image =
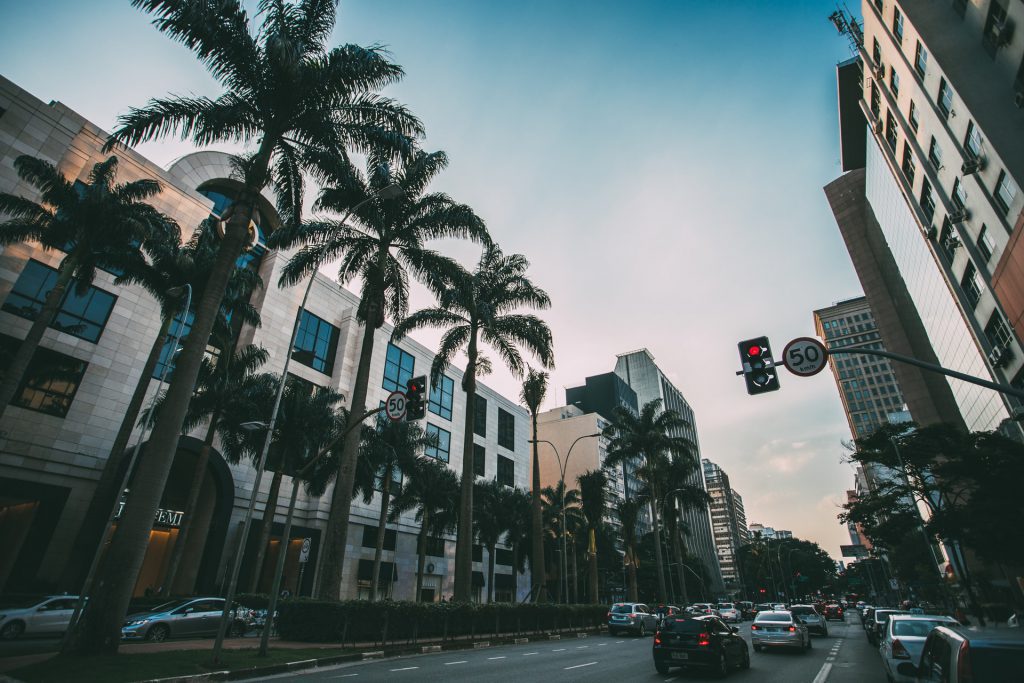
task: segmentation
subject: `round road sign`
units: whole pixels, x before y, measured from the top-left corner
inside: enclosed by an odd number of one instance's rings
[[[404,419],[407,411],[407,400],[405,394],[399,391],[393,391],[388,397],[385,403],[385,410],[387,417],[391,420],[396,422]]]
[[[827,362],[828,351],[819,340],[807,337],[799,337],[788,343],[783,352],[783,362],[790,372],[799,376],[808,377],[816,374],[824,368]]]

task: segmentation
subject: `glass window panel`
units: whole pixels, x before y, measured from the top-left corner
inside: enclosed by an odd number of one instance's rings
[[[1004,213],[1007,213],[1016,196],[1016,188],[1012,181],[1005,170],[1002,170],[998,178],[995,193],[995,198],[997,203],[1002,209]]]
[[[515,445],[515,433],[514,416],[500,408],[498,410],[498,444],[504,448],[514,451]]]
[[[474,418],[474,434],[487,438],[487,400],[477,394],[475,397]]]
[[[445,419],[451,420],[452,416],[454,381],[449,377],[443,374],[437,382],[431,385],[430,393],[428,403],[428,407],[431,412]]]
[[[77,294],[74,281],[68,284],[59,309],[50,327],[94,343],[98,341],[118,297],[91,285],[83,295]],[[43,307],[46,297],[56,284],[57,270],[35,260],[29,260],[4,303],[3,310],[33,321]]]
[[[293,359],[326,375],[332,375],[340,330],[324,320],[301,308],[299,314],[300,318],[298,330],[292,354]]]
[[[389,391],[405,391],[408,381],[412,379],[416,358],[393,344],[388,343],[384,376],[382,384],[383,388]]]
[[[501,484],[511,487],[515,486],[514,475],[514,461],[498,454],[497,461],[497,473],[496,480]]]
[[[435,458],[443,462],[449,462],[450,454],[450,443],[451,433],[448,431],[428,422],[425,431],[428,436],[437,435],[437,446],[427,446],[424,451],[427,456]]]
[[[88,366],[86,362],[40,346],[36,350],[30,361],[24,377],[10,404],[63,418],[70,408],[78,388]],[[20,345],[21,341],[5,335],[0,335],[0,379],[2,379],[12,358]]]

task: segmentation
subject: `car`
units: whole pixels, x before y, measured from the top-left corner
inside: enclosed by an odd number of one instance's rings
[[[11,640],[27,635],[60,634],[66,631],[72,617],[79,596],[61,595],[52,595],[48,596],[33,596],[0,604],[0,639]]]
[[[194,598],[174,600],[155,607],[147,611],[126,615],[121,631],[123,640],[144,640],[160,642],[172,637],[197,637],[212,636],[217,634],[225,602],[223,598],[213,597]],[[243,634],[250,627],[243,617],[243,610],[235,610],[232,634]],[[244,610],[247,615],[249,610]]]
[[[811,649],[811,639],[807,627],[796,619],[790,611],[766,611],[758,613],[751,625],[751,641],[755,652],[760,652],[763,648],[780,647],[796,648],[805,651]]]
[[[825,620],[813,605],[792,605],[789,610],[797,620],[807,626],[809,633],[815,633],[827,637],[828,635],[828,628]]]
[[[750,665],[750,656],[748,646],[736,627],[730,627],[718,617],[667,618],[655,635],[652,650],[655,667],[659,674],[667,674],[672,666],[687,670],[696,669],[708,670],[723,678],[731,668],[748,669]]]
[[[918,662],[927,637],[933,628],[942,625],[958,626],[958,622],[953,617],[934,615],[927,616],[907,615],[894,615],[889,619],[884,637],[879,648],[888,681],[900,683],[913,683],[914,679],[897,672],[898,665],[905,661]]]
[[[892,615],[901,614],[908,614],[906,610],[884,609],[875,609],[869,621],[866,622],[866,627],[868,642],[873,646],[878,647],[886,629],[888,620]]]
[[[866,606],[861,613],[861,623],[862,627],[865,631],[868,629],[869,623],[873,616],[875,609],[887,609],[881,607],[877,608],[874,606]]]
[[[772,605],[768,603],[760,603],[755,606],[755,617],[758,612],[766,611],[772,611]]]
[[[609,635],[616,635],[622,632],[632,632],[642,637],[657,630],[658,622],[657,616],[653,614],[647,605],[642,603],[616,603],[611,606],[607,615],[607,622]]]
[[[732,603],[719,603],[717,607],[723,621],[734,623],[739,623],[742,619],[742,615],[739,609]]]
[[[771,607],[773,611],[786,611],[787,609],[786,605],[781,603],[775,603],[771,605]]]
[[[1018,629],[968,631],[962,627],[941,625],[932,629],[924,644],[920,660],[917,664],[907,661],[901,662],[897,667],[897,672],[915,682],[936,681],[947,683],[975,683],[1024,681],[1024,634]]]
[[[741,601],[735,604],[740,611],[743,619],[752,619],[756,614],[754,603],[747,601]]]
[[[668,605],[660,604],[652,610],[657,618],[659,626],[663,622],[665,618],[682,614],[683,610],[679,607],[674,605]]]
[[[823,615],[826,621],[832,620],[845,621],[844,608],[839,604],[833,603],[825,606]]]

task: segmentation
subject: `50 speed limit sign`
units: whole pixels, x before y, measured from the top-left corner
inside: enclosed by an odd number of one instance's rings
[[[399,391],[393,391],[388,397],[385,403],[385,412],[388,418],[394,422],[402,421],[405,417],[407,412],[407,400],[405,394]]]
[[[813,376],[822,370],[827,363],[828,351],[819,340],[807,337],[799,337],[788,343],[783,352],[783,363],[795,375],[806,377]]]

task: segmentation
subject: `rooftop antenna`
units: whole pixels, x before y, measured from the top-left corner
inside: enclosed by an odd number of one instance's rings
[[[856,18],[843,7],[837,5],[836,9],[828,18],[840,34],[846,36],[852,52],[856,55],[863,47],[863,32],[861,27]]]

